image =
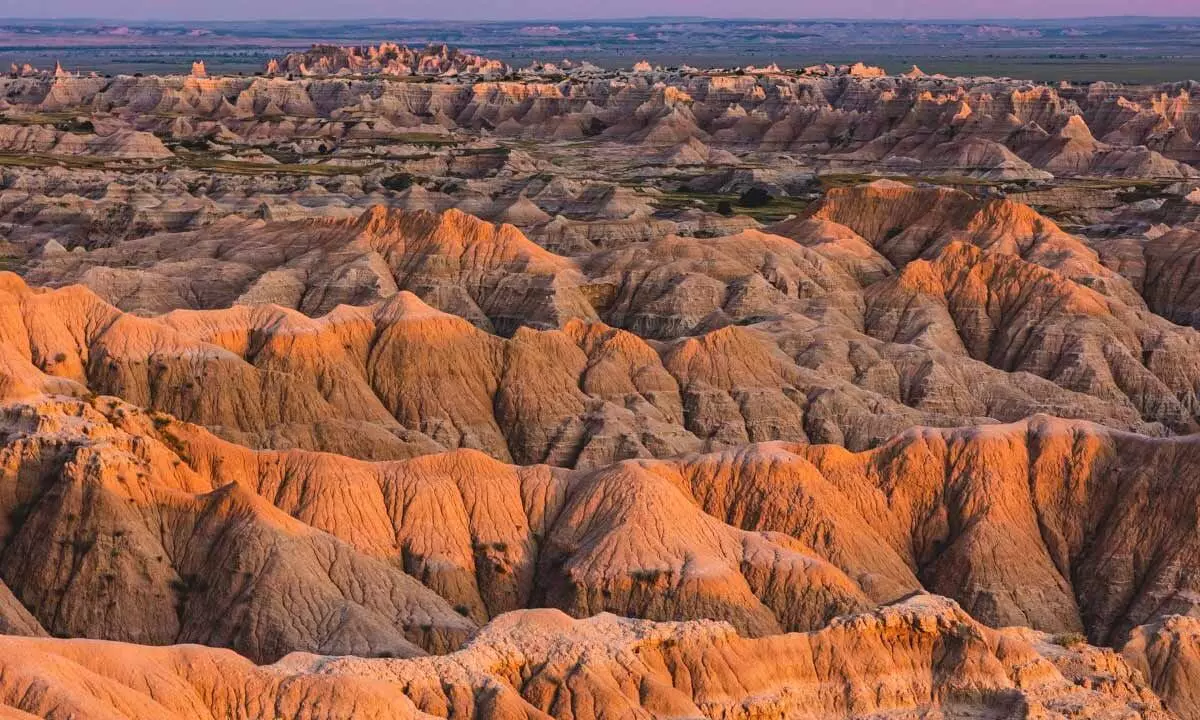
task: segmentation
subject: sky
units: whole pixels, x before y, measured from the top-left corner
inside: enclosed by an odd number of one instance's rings
[[[67,18],[80,17],[143,20],[355,19],[370,18],[478,20],[629,18],[653,15],[682,15],[710,17],[908,19],[1045,18],[1088,17],[1116,15],[1200,16],[1200,0],[1056,0],[839,0],[833,4],[827,0],[602,0],[456,0],[439,4],[424,0],[289,0],[282,2],[248,2],[241,0],[54,0],[35,2],[28,0],[0,0],[0,18]]]

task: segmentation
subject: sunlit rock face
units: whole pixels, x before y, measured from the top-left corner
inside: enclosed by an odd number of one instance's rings
[[[665,69],[644,61],[622,72],[565,62],[515,69],[443,46],[318,47],[274,60],[260,77],[213,76],[199,59],[188,76],[102,78],[17,66],[0,86],[0,708],[15,717],[210,718],[1136,718],[1196,718],[1200,603],[1200,310],[1194,274],[1200,224],[1194,86],[1074,86],[886,72],[860,64],[741,68],[738,72]]]

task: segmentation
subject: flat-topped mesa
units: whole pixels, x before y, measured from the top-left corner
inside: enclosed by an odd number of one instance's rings
[[[467,74],[483,76],[503,76],[511,69],[500,61],[461,51],[443,44],[416,49],[394,43],[384,42],[377,46],[342,46],[315,44],[306,52],[290,53],[280,60],[272,58],[266,68],[267,74],[294,73],[307,76],[344,75],[359,75],[430,76]]]

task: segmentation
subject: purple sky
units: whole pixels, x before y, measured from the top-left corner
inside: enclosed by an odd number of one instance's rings
[[[241,0],[65,0],[0,0],[0,16],[27,18],[97,17],[130,19],[203,20],[278,18],[300,19],[395,18],[468,20],[549,18],[563,19],[633,17],[652,15],[700,15],[713,17],[830,18],[1021,18],[1072,17],[1137,14],[1141,15],[1200,16],[1200,0],[1003,0],[840,0],[834,4],[824,0],[608,0],[601,2],[581,2],[577,0],[460,0],[436,4],[425,0],[288,0],[284,2],[248,2]]]

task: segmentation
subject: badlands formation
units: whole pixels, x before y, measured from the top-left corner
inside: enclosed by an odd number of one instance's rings
[[[1200,720],[1200,93],[1195,86],[1039,85],[1008,79],[892,74],[870,67],[609,70],[567,62],[517,68],[441,46],[415,50],[387,43],[358,49],[321,46],[275,60],[258,77],[214,76],[198,61],[189,76],[105,78],[16,67],[0,94],[0,705],[13,718],[1142,718]]]

